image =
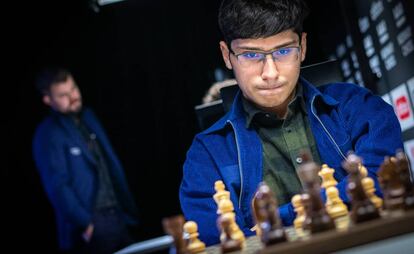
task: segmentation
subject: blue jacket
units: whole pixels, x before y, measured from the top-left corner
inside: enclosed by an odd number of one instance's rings
[[[58,233],[59,247],[64,250],[71,249],[91,221],[98,181],[97,176],[96,161],[88,149],[82,135],[71,118],[53,111],[37,128],[33,140],[33,156],[46,192],[54,208]],[[90,109],[85,109],[82,115],[82,119],[87,127],[96,134],[97,139],[100,143],[108,159],[109,171],[114,187],[117,199],[124,213],[126,222],[131,225],[136,223],[136,207],[133,198],[128,189],[122,166],[114,152],[104,130],[96,117]]]
[[[217,216],[217,206],[213,198],[215,193],[214,184],[216,180],[222,180],[230,194],[235,210],[237,223],[247,236],[254,234],[250,229],[254,224],[251,209],[251,201],[258,185],[262,180],[262,146],[258,135],[253,128],[246,129],[246,122],[239,91],[230,111],[208,129],[196,135],[190,148],[183,169],[183,177],[180,188],[180,197],[181,207],[186,219],[196,221],[199,227],[200,238],[208,245],[219,243],[219,231],[216,224]],[[347,172],[342,168],[341,164],[347,153],[352,150],[363,159],[363,163],[368,170],[370,176],[376,178],[376,171],[387,155],[394,155],[397,149],[403,148],[400,126],[392,107],[383,101],[381,97],[373,95],[370,91],[353,84],[343,83],[333,83],[316,88],[301,77],[299,85],[303,85],[304,97],[311,127],[322,162],[335,169],[335,177],[338,182],[338,188],[342,199],[347,202],[346,186]],[[288,203],[279,207],[279,213],[285,226],[292,225],[295,215],[292,204]],[[379,191],[379,185],[376,180],[376,187]]]

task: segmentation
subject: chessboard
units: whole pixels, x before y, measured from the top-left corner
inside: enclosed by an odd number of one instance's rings
[[[278,253],[332,253],[367,244],[384,242],[385,238],[394,242],[397,236],[408,236],[407,253],[413,253],[414,247],[414,185],[410,178],[408,160],[402,151],[398,151],[395,157],[386,157],[377,172],[379,182],[385,198],[376,197],[374,181],[369,175],[360,157],[353,153],[349,153],[342,166],[348,171],[346,190],[350,200],[349,209],[341,200],[334,175],[335,170],[326,164],[320,165],[311,160],[308,153],[302,155],[303,162],[298,169],[298,174],[303,184],[303,193],[292,196],[292,204],[297,214],[292,227],[284,227],[277,211],[278,203],[273,192],[266,182],[260,182],[251,204],[252,214],[256,223],[253,228],[257,236],[246,238],[242,230],[236,222],[234,208],[229,192],[221,180],[217,180],[214,185],[215,192],[213,198],[217,205],[217,224],[219,232],[220,244],[207,247],[199,238],[198,227],[195,221],[186,221],[182,215],[163,219],[164,231],[174,238],[174,247],[177,254],[185,254],[208,253],[212,254],[225,253],[253,253],[257,254]],[[325,189],[326,201],[321,200],[321,188]],[[391,252],[398,251],[402,248],[397,244]]]
[[[405,212],[401,216],[393,217],[383,217],[377,220],[373,220],[350,227],[347,231],[337,231],[335,230],[327,231],[313,235],[306,239],[298,240],[294,235],[290,235],[287,242],[265,247],[257,236],[253,236],[246,239],[246,246],[244,250],[233,253],[251,253],[260,254],[281,253],[285,254],[298,253],[316,253],[320,254],[338,252],[336,251],[345,250],[354,247],[372,243],[379,243],[383,240],[389,240],[396,236],[409,235],[413,238],[411,242],[414,244],[414,210]],[[206,247],[206,253],[211,254],[221,254],[220,244]],[[285,230],[293,232],[292,227]],[[398,250],[394,250],[398,253]]]
[[[241,251],[237,251],[233,253],[256,253],[263,249],[264,245],[263,244],[257,236],[251,236],[246,239],[246,248]],[[218,245],[213,245],[206,248],[205,252],[208,254],[221,254],[221,248],[220,244],[216,244]]]

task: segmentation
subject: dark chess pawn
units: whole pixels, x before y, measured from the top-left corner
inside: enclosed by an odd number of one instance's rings
[[[404,152],[400,150],[396,153],[397,164],[399,169],[400,178],[403,184],[405,189],[404,202],[404,206],[406,210],[410,209],[414,209],[414,185],[411,179],[409,166],[409,162]]]
[[[305,220],[303,226],[304,230],[309,230],[312,234],[328,230],[335,229],[335,225],[334,222],[327,212],[320,195],[320,181],[318,173],[321,167],[313,161],[309,159],[310,155],[308,153],[304,153],[301,155],[303,163],[300,166],[298,172],[301,179],[304,184],[304,190],[307,194],[305,199],[301,199],[305,208],[306,212]]]
[[[400,170],[397,164],[398,160],[394,157],[390,157],[386,156],[377,173],[384,197],[384,205],[387,212],[391,215],[400,215],[404,208],[404,204],[405,188],[403,183],[400,177]]]
[[[232,222],[232,218],[227,215],[226,213],[219,216],[218,219],[217,223],[219,227],[224,234],[224,238],[221,239],[221,244],[220,242],[221,249],[221,253],[225,253],[242,250],[243,246],[242,242],[233,238],[232,235],[232,230],[231,226]]]
[[[361,181],[362,177],[360,173],[359,166],[362,163],[360,158],[352,153],[348,155],[347,160],[343,162],[343,167],[348,171],[349,175],[347,186],[347,191],[350,196],[351,204],[351,219],[355,224],[370,220],[379,218],[380,216],[379,211],[368,197],[365,192]]]
[[[288,241],[280,219],[277,208],[278,207],[276,199],[273,193],[265,182],[261,182],[255,194],[254,201],[254,206],[253,206],[256,222],[260,229],[260,233],[261,241],[267,246],[273,245],[278,243]]]
[[[184,215],[178,215],[174,216],[168,217],[162,220],[163,230],[164,228],[165,233],[169,234],[173,239],[173,243],[174,243],[172,252],[178,254],[188,254],[188,251],[186,247],[186,241],[183,236],[184,230],[183,228],[185,220],[183,216]]]

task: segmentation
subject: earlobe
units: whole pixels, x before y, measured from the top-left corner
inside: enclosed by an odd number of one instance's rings
[[[232,65],[229,58],[230,57],[229,54],[229,50],[226,43],[224,41],[220,41],[220,49],[222,53],[222,56],[226,66],[228,69],[232,69]]]
[[[48,106],[50,106],[51,100],[50,101],[50,96],[46,95],[45,94],[42,98],[43,103],[47,105]]]
[[[307,33],[303,32],[301,38],[301,61],[302,63],[305,59],[307,47]]]

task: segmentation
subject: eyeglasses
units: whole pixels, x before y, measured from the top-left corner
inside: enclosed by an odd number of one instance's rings
[[[235,54],[229,46],[230,51],[237,59],[241,66],[246,67],[254,67],[259,65],[263,63],[267,55],[271,55],[273,60],[281,64],[291,64],[298,60],[299,53],[302,47],[299,46],[294,46],[290,47],[280,48],[272,51],[266,52],[258,52],[248,51],[237,54]]]

